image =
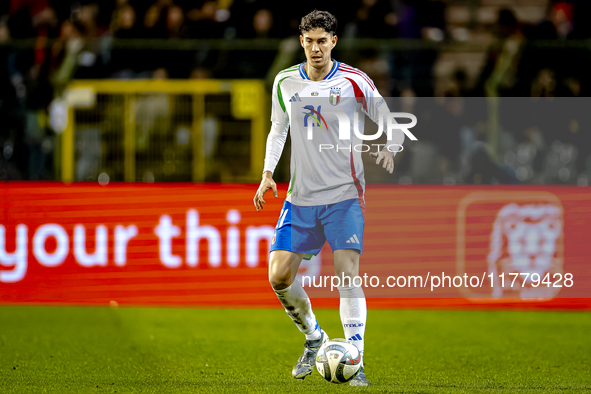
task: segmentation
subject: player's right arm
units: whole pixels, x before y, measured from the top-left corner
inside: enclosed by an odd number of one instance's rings
[[[277,187],[275,182],[272,177],[274,171],[282,153],[289,129],[289,118],[285,104],[282,97],[280,84],[282,80],[280,73],[275,79],[273,86],[272,97],[272,104],[271,129],[267,139],[264,167],[261,183],[253,199],[254,205],[257,210],[263,209],[265,202],[263,198],[265,194],[269,189],[273,190],[274,198],[278,197]]]

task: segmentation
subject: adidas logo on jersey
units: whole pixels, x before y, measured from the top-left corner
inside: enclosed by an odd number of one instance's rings
[[[348,243],[355,243],[360,244],[360,242],[355,233],[350,239],[345,242]]]
[[[290,102],[301,101],[301,99],[298,93],[295,94],[295,95],[291,97]]]

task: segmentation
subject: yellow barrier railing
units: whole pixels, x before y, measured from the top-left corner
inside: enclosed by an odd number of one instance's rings
[[[68,124],[61,137],[61,177],[63,181],[96,180],[99,174],[105,172],[111,180],[138,181],[200,181],[211,180],[241,182],[258,181],[262,172],[269,113],[267,95],[262,80],[78,80],[71,83],[66,91],[68,98]]]

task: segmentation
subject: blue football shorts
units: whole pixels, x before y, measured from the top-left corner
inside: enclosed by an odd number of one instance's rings
[[[270,250],[282,250],[306,254],[305,258],[310,259],[313,255],[317,255],[327,240],[333,251],[341,249],[356,249],[362,254],[364,223],[364,216],[358,199],[350,199],[333,204],[314,206],[297,206],[285,201],[276,226]]]

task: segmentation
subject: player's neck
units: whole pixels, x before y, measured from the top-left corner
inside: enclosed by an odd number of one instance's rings
[[[313,81],[319,81],[323,80],[330,71],[332,68],[334,63],[332,60],[325,65],[325,66],[320,69],[317,69],[313,67],[307,61],[305,69],[309,79]]]

